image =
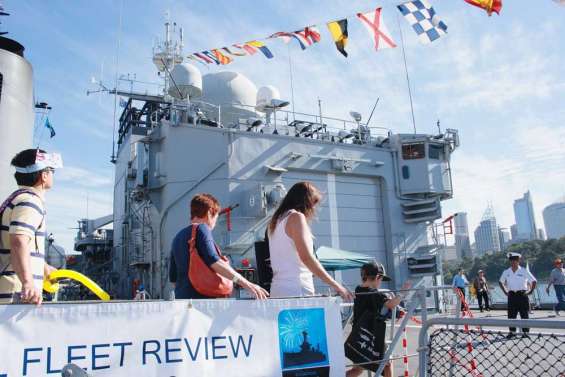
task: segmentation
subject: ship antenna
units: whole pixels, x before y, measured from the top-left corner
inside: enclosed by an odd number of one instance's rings
[[[406,77],[410,104],[412,121],[414,130],[414,134],[416,134],[417,133],[416,128],[416,124],[415,120],[413,102],[409,75],[407,67],[407,62],[406,58],[404,40],[401,26],[399,17],[397,14],[397,20],[400,34],[402,51]]]
[[[376,101],[371,112],[369,117],[366,123],[366,126],[369,127],[369,124],[373,115],[373,114],[380,99],[380,96]]]
[[[115,146],[116,125],[117,103],[118,80],[119,60],[119,53],[121,46],[122,19],[123,13],[123,9],[124,1],[122,0],[120,4],[119,18],[118,27],[117,40],[115,62],[115,83],[114,98],[113,121],[112,149],[111,163],[116,163]]]
[[[288,55],[289,71],[290,80],[291,94],[292,112],[293,116],[293,120],[296,120],[295,115],[294,95],[293,81],[292,64],[291,59],[290,44],[287,44]]]

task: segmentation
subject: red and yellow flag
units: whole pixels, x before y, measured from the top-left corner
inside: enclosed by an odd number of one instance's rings
[[[218,49],[212,49],[211,51],[218,60],[220,65],[225,65],[230,63],[234,60],[232,58],[224,54]]]
[[[483,9],[487,12],[490,17],[494,11],[496,14],[497,12],[498,16],[502,8],[502,0],[463,0],[466,2],[470,4]]]

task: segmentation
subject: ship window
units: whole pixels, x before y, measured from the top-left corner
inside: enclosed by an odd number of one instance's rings
[[[428,154],[430,159],[443,160],[444,158],[444,149],[443,145],[437,144],[430,144]]]
[[[425,157],[425,147],[424,143],[412,143],[410,144],[406,144],[402,145],[402,156],[404,160],[421,159]]]
[[[402,175],[403,179],[409,179],[410,175],[409,168],[408,166],[403,166],[402,169]]]

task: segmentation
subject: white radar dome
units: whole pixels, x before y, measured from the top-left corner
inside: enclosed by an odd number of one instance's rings
[[[279,100],[281,99],[279,90],[273,86],[269,85],[259,88],[257,93],[256,106],[256,110],[263,112],[265,111],[265,107],[271,105],[271,100]]]
[[[202,101],[216,106],[220,106],[221,121],[224,125],[237,124],[239,119],[252,117],[256,115],[255,112],[257,89],[254,83],[242,74],[237,72],[224,71],[220,72],[207,74],[203,76],[203,90]]]
[[[191,98],[200,97],[202,94],[202,76],[199,70],[194,66],[186,63],[182,63],[174,66],[171,72],[171,81],[168,92],[173,97],[179,99],[183,99],[187,97]]]

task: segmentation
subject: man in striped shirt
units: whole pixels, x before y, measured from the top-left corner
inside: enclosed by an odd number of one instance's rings
[[[46,221],[45,220],[44,193],[53,186],[53,176],[55,168],[62,167],[62,163],[59,155],[46,153],[42,150],[36,149],[28,149],[16,154],[11,163],[16,169],[15,177],[19,189],[6,198],[0,207],[0,303],[24,302],[40,305],[42,301],[42,287],[44,276],[48,276],[54,269],[46,263],[44,254]]]

